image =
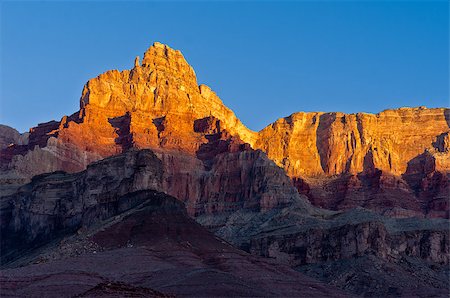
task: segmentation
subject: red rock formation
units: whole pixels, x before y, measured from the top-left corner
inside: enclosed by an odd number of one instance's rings
[[[449,109],[429,109],[421,108],[403,108],[395,110],[387,110],[375,115],[362,113],[354,114],[332,113],[296,113],[288,117],[280,119],[260,132],[255,147],[263,149],[277,164],[283,165],[290,176],[301,176],[334,175],[344,173],[356,174],[366,170],[365,160],[370,151],[372,162],[374,167],[388,173],[400,175],[406,171],[408,162],[428,149],[438,147],[443,149],[445,143],[443,135],[449,130]]]
[[[179,152],[200,158],[206,167],[210,167],[210,161],[217,154],[225,151],[232,152],[246,150],[250,147],[262,150],[293,179],[300,193],[305,193],[315,205],[333,209],[341,209],[363,206],[394,216],[428,215],[448,217],[448,207],[443,196],[448,188],[448,175],[450,167],[449,134],[449,109],[405,108],[384,111],[378,114],[310,113],[297,113],[279,120],[257,133],[246,128],[209,87],[197,83],[195,74],[180,52],[156,42],[145,53],[141,65],[137,57],[133,69],[123,71],[111,70],[91,80],[83,87],[79,111],[69,117],[65,116],[59,121],[48,122],[31,129],[28,144],[10,146],[2,150],[0,158],[2,172],[28,178],[41,173],[58,170],[73,172],[80,171],[93,161],[122,152],[132,147],[153,149],[159,152]],[[433,155],[434,169],[432,173],[423,168],[420,182],[408,173],[409,165],[426,151]]]
[[[182,151],[195,155],[200,146],[208,141],[205,137],[206,131],[196,131],[195,120],[211,116],[221,121],[221,130],[225,130],[247,142],[253,142],[257,135],[248,129],[239,121],[231,110],[227,108],[209,87],[197,84],[195,74],[180,52],[156,42],[144,55],[141,66],[136,59],[135,68],[120,72],[115,70],[107,72],[91,80],[84,86],[80,102],[80,111],[68,117],[64,116],[60,122],[54,121],[38,125],[30,130],[30,141],[26,147],[15,146],[1,152],[2,162],[0,167],[4,170],[11,170],[22,176],[30,177],[40,173],[58,170],[73,172],[82,170],[93,161],[122,152],[131,147]]]
[[[448,217],[448,206],[445,193],[448,189],[448,178],[450,167],[450,156],[448,151],[449,109],[429,109],[421,108],[404,108],[396,110],[387,110],[375,115],[370,114],[316,113],[297,113],[277,121],[260,132],[255,147],[264,150],[272,160],[284,168],[297,186],[299,191],[306,194],[315,205],[331,209],[345,209],[361,206],[380,211],[385,214],[393,216],[419,216],[424,213],[429,216]],[[426,151],[432,156],[434,179],[428,177],[428,182],[411,184],[410,165]],[[423,167],[419,169],[422,178],[432,175]],[[431,187],[435,192],[430,192]]]

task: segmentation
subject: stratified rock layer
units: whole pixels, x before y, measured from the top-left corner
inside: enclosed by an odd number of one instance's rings
[[[109,203],[100,201],[97,209],[89,214],[102,216],[104,220],[97,218],[95,225],[87,225],[76,234],[40,249],[35,256],[22,258],[22,267],[0,271],[0,286],[2,290],[2,296],[39,297],[248,297],[298,297],[302,296],[319,297],[347,297],[345,293],[334,287],[326,285],[307,277],[284,265],[259,257],[250,255],[233,247],[210,233],[187,216],[186,212],[181,202],[165,194],[152,191],[141,191],[127,194],[127,199],[120,200],[120,206],[127,202],[140,202],[125,212],[115,214],[113,218],[104,217],[105,213],[100,211]]]
[[[285,168],[300,192],[308,196],[313,204],[330,209],[347,209],[359,206],[376,210],[387,215],[402,217],[427,215],[441,217],[449,217],[448,205],[450,158],[448,138],[450,110],[441,108],[431,109],[421,108],[403,108],[395,110],[387,110],[375,115],[362,113],[355,114],[331,113],[297,113],[277,121],[260,132],[255,147],[264,150],[273,161]]]
[[[296,113],[288,117],[278,120],[261,131],[257,142],[255,146],[264,150],[273,161],[284,166],[290,176],[305,176],[336,175],[344,173],[356,174],[376,169],[395,175],[400,175],[406,172],[408,163],[426,150],[441,152],[448,152],[448,145],[441,135],[449,131],[449,123],[450,113],[448,109],[439,108],[431,109],[421,108],[403,108],[395,110],[387,110],[375,115],[363,113],[352,114],[336,113]],[[449,166],[448,161],[439,169],[448,170]]]
[[[149,189],[173,195],[186,204],[188,214],[194,217],[221,218],[216,224],[216,228],[223,226],[230,215],[236,212],[248,212],[261,213],[291,205],[295,205],[306,213],[311,207],[304,197],[299,196],[282,169],[278,167],[261,152],[252,150],[220,153],[209,161],[210,169],[205,169],[201,161],[189,155],[172,154],[165,152],[156,154],[149,150],[130,150],[125,153],[93,163],[84,171],[71,174],[60,172],[35,176],[31,182],[21,187],[13,194],[1,198],[0,212],[2,239],[2,260],[7,261],[20,255],[23,251],[51,240],[61,233],[72,232],[82,227],[91,225],[98,221],[121,213],[142,203],[141,196],[135,194],[131,199],[127,194]]]
[[[359,208],[345,213],[316,209],[308,204],[305,197],[299,195],[282,169],[278,167],[261,151],[249,150],[230,152],[232,148],[243,148],[220,134],[213,134],[220,145],[210,145],[221,150],[214,158],[201,161],[187,154],[183,156],[145,150],[129,150],[125,153],[93,163],[84,171],[72,174],[58,172],[37,176],[11,196],[2,197],[1,226],[2,261],[4,265],[11,268],[35,262],[44,262],[62,257],[84,255],[77,258],[6,271],[1,285],[12,293],[27,295],[29,290],[46,292],[40,281],[48,280],[57,285],[58,291],[82,291],[80,287],[65,287],[67,280],[64,276],[69,264],[70,272],[68,279],[82,279],[83,291],[104,289],[99,284],[110,281],[125,283],[123,291],[146,291],[134,287],[142,287],[164,292],[166,283],[159,283],[142,268],[160,268],[153,263],[156,249],[158,258],[176,259],[183,264],[162,273],[165,281],[179,274],[188,282],[175,283],[168,293],[196,295],[216,282],[223,282],[225,292],[235,295],[255,296],[258,286],[245,289],[230,287],[236,280],[229,275],[247,276],[256,269],[244,282],[265,276],[276,289],[266,292],[269,297],[297,291],[295,284],[284,279],[292,280],[292,273],[283,273],[263,265],[264,269],[245,265],[247,260],[227,252],[231,246],[222,242],[219,251],[210,252],[211,236],[187,218],[188,214],[227,242],[254,254],[275,259],[279,263],[296,267],[368,257],[374,257],[376,262],[396,264],[398,260],[408,258],[424,268],[428,268],[432,277],[420,282],[421,288],[416,290],[414,274],[407,271],[401,272],[408,283],[403,288],[395,287],[395,293],[405,293],[447,295],[446,273],[439,273],[449,262],[448,219],[390,219]],[[193,275],[191,258],[198,259],[217,270],[226,272],[231,279],[219,277],[200,282],[205,275]],[[373,293],[370,289],[353,285],[349,287],[339,279],[335,285],[360,294]],[[390,271],[382,269],[372,280],[378,285],[389,277]],[[389,293],[391,287],[381,287],[374,292],[380,296]],[[120,260],[128,255],[126,265],[115,262],[109,265],[108,259]],[[75,232],[83,239],[59,241],[65,237],[73,237]],[[180,211],[180,197],[185,202],[188,212]],[[17,286],[17,277],[28,285],[25,289]],[[357,281],[364,277],[360,272],[351,272]],[[160,191],[181,195],[178,199],[170,197]],[[138,277],[142,285],[125,276]],[[38,270],[46,273],[33,278]]]
[[[335,210],[349,209],[360,206],[394,217],[426,216],[431,217],[450,217],[448,200],[450,159],[449,134],[450,110],[442,108],[428,109],[424,107],[387,110],[375,115],[363,113],[354,114],[334,113],[297,113],[278,120],[257,133],[247,129],[210,88],[204,85],[198,85],[195,74],[180,52],[160,43],[156,43],[145,52],[142,62],[137,57],[132,70],[108,71],[89,81],[83,88],[79,111],[58,121],[43,123],[31,129],[28,142],[18,142],[3,149],[0,156],[2,173],[0,190],[10,193],[24,180],[38,174],[59,170],[74,172],[84,170],[91,162],[126,151],[131,148],[148,148],[160,152],[178,152],[197,157],[208,169],[213,156],[225,149],[231,152],[244,151],[250,147],[264,151],[277,165],[284,168],[299,192],[307,196],[314,205]],[[18,138],[5,131],[7,143]],[[181,194],[179,188],[174,194]]]

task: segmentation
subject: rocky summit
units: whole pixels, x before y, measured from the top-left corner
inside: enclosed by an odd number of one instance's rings
[[[424,107],[387,110],[378,114],[310,113],[299,113],[280,119],[258,132],[249,130],[208,86],[198,84],[194,71],[180,52],[160,43],[153,43],[141,59],[137,56],[131,70],[108,71],[87,82],[82,91],[79,111],[60,120],[40,124],[23,134],[6,126],[0,126],[0,182],[1,260],[0,287],[6,296],[141,296],[146,297],[215,296],[296,296],[424,296],[448,297],[449,291],[449,244],[450,110],[445,108],[428,109]]]

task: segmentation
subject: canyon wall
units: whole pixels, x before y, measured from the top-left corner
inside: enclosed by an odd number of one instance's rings
[[[87,82],[82,91],[79,111],[58,121],[43,123],[31,129],[28,137],[20,137],[13,130],[2,129],[4,142],[0,155],[0,181],[2,193],[9,194],[34,175],[59,170],[70,172],[83,171],[91,162],[123,152],[131,148],[147,148],[160,152],[177,152],[201,159],[188,161],[209,168],[208,162],[217,152],[214,144],[228,144],[231,150],[239,151],[239,146],[263,150],[278,166],[284,168],[297,190],[317,206],[337,210],[362,206],[390,216],[401,217],[416,216],[449,217],[449,207],[447,196],[449,189],[450,149],[449,134],[450,110],[442,108],[428,109],[424,107],[387,110],[378,114],[310,113],[296,113],[276,121],[259,132],[254,132],[245,127],[232,111],[226,107],[215,93],[207,86],[198,84],[194,71],[180,52],[160,43],[156,43],[145,52],[142,61],[137,57],[131,70],[108,71]],[[181,192],[173,194],[179,197],[189,197],[193,195],[191,190]],[[187,178],[183,183],[192,187]],[[225,139],[234,140],[230,146]]]
[[[145,190],[157,191],[177,196],[186,206],[188,214],[192,217],[204,216],[210,218],[216,217],[223,220],[216,223],[216,228],[225,225],[227,217],[235,212],[263,213],[286,206],[293,205],[307,213],[312,208],[305,197],[299,195],[282,169],[276,166],[263,152],[250,149],[241,151],[219,153],[209,161],[210,169],[205,169],[202,161],[187,154],[162,152],[155,153],[147,149],[139,150],[132,149],[124,153],[90,164],[83,172],[73,173],[57,172],[35,176],[30,183],[23,185],[13,194],[1,197],[0,206],[2,241],[2,259],[19,254],[23,248],[32,247],[51,240],[60,234],[73,232],[84,226],[89,226],[100,220],[115,216],[142,203],[143,197],[134,194],[131,200],[127,194]]]
[[[260,132],[255,147],[260,148],[266,152],[271,159],[284,168],[290,176],[302,176],[311,177],[324,175],[331,176],[346,173],[356,174],[362,172],[372,171],[376,169],[395,175],[402,175],[407,171],[408,163],[427,150],[434,153],[440,161],[436,164],[438,170],[448,170],[450,167],[448,138],[450,118],[450,110],[442,108],[428,109],[424,107],[417,108],[403,108],[395,110],[387,110],[377,114],[359,113],[355,114],[333,113],[296,113],[288,117],[280,119],[265,128]]]
[[[385,295],[394,288],[397,293],[446,293],[446,278],[438,273],[449,264],[448,219],[391,219],[359,208],[344,212],[332,212],[315,208],[309,205],[305,196],[299,195],[282,168],[277,167],[262,151],[238,147],[220,133],[211,146],[219,150],[212,159],[204,158],[212,154],[205,152],[200,160],[187,154],[132,149],[124,153],[90,164],[85,171],[74,173],[57,172],[35,176],[30,183],[23,185],[14,194],[1,198],[1,237],[2,264],[19,268],[1,271],[0,282],[14,292],[22,291],[14,282],[18,276],[32,287],[40,284],[31,266],[19,267],[33,262],[41,263],[39,272],[45,272],[44,280],[56,278],[48,272],[59,272],[57,268],[86,268],[88,277],[100,267],[106,275],[121,269],[121,277],[125,269],[136,277],[132,269],[146,259],[138,248],[143,247],[147,254],[162,251],[163,261],[168,257],[172,260],[174,251],[183,265],[188,261],[189,275],[193,273],[191,253],[196,254],[195,260],[205,259],[206,268],[212,267],[229,272],[249,272],[247,267],[229,268],[235,257],[229,250],[261,264],[255,257],[237,249],[241,248],[255,255],[267,257],[278,266],[298,267],[315,265],[320,266],[327,262],[345,262],[368,258],[377,264],[380,262],[399,267],[400,273],[393,279],[389,268],[378,269],[377,274],[371,278],[376,283],[389,278],[390,287],[384,286],[361,290],[362,285],[352,282],[351,291],[362,294],[373,291],[379,296]],[[400,263],[406,258],[431,269],[418,280],[409,267]],[[109,259],[127,255],[127,266],[120,266]],[[195,217],[203,226],[216,233],[216,238],[186,216]],[[360,278],[361,272],[351,269],[349,275]],[[195,285],[196,289],[210,285],[203,280]],[[336,285],[347,288],[348,279]],[[55,268],[55,258],[60,260],[61,267]],[[408,283],[400,286],[399,275]],[[63,288],[62,276],[56,283]],[[96,264],[102,258],[98,266],[90,267],[85,264]],[[171,197],[166,193],[176,193],[178,198]],[[146,275],[141,280],[155,280]],[[179,200],[184,200],[187,212],[183,207]],[[182,267],[179,262],[172,270]],[[218,246],[216,254],[210,249]],[[78,272],[70,278],[79,278]],[[271,275],[270,282],[277,279]],[[110,265],[102,268],[105,262]],[[246,260],[239,258],[238,263]]]
[[[53,244],[66,237],[88,236],[88,229],[102,226],[95,249],[117,245],[135,255],[134,262],[127,262],[127,270],[142,261],[142,250],[132,250],[132,245],[167,243],[167,236],[172,237],[171,247],[157,247],[166,253],[173,248],[192,259],[192,253],[198,253],[204,268],[214,267],[215,272],[249,272],[238,268],[226,269],[235,258],[220,251],[209,258],[203,249],[212,243],[221,249],[230,244],[253,254],[271,258],[359,295],[387,296],[391,295],[420,296],[448,294],[449,233],[448,222],[449,210],[450,140],[449,133],[450,109],[405,108],[384,111],[378,114],[299,113],[280,119],[257,133],[247,129],[208,86],[198,84],[195,74],[180,52],[156,42],[146,51],[141,62],[137,57],[131,70],[109,71],[87,82],[82,91],[79,111],[58,121],[43,123],[24,134],[0,125],[0,206],[2,262],[9,264],[18,258],[26,261],[29,255],[47,247],[50,254],[55,255],[93,249],[89,243],[60,242],[63,248],[54,249]],[[174,211],[183,217],[169,217],[173,222],[164,222],[172,231],[154,224],[161,219],[159,211]],[[32,267],[16,270],[31,285],[40,283],[34,276]],[[174,198],[184,203],[188,215],[216,234],[211,235],[186,217],[182,207]],[[155,206],[143,213],[138,209],[150,199],[160,199]],[[102,260],[123,255],[121,249],[101,253]],[[14,279],[0,279],[16,292],[20,291]],[[257,266],[250,272],[258,272],[267,266],[250,257]],[[89,264],[93,260],[92,254],[76,259]],[[195,232],[182,234],[185,222]],[[99,274],[118,271],[115,265]],[[104,225],[104,221],[115,221],[113,228]],[[203,279],[195,281],[196,288],[202,287]],[[96,273],[95,265],[85,269]],[[156,215],[155,221],[150,224],[146,221]],[[290,270],[286,276],[297,275]]]

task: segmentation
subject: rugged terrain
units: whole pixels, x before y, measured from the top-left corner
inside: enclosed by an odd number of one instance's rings
[[[60,172],[35,176],[31,182],[22,186],[12,195],[2,197],[2,240],[2,259],[9,260],[21,255],[23,249],[45,243],[60,233],[68,233],[73,232],[100,219],[104,219],[119,214],[141,202],[136,194],[130,199],[127,194],[149,189],[178,194],[180,200],[184,201],[189,215],[209,219],[213,218],[215,222],[214,228],[220,228],[225,225],[229,216],[235,212],[262,213],[287,206],[294,205],[306,213],[313,209],[306,200],[298,194],[281,168],[276,167],[261,151],[248,151],[218,154],[213,160],[214,164],[209,171],[193,171],[190,163],[184,168],[181,156],[175,157],[166,153],[157,155],[149,150],[130,150],[125,153],[93,163],[84,171],[71,174]],[[187,178],[192,190],[183,189],[179,190],[176,185]],[[173,166],[174,159],[178,168]]]
[[[384,111],[378,114],[297,113],[277,121],[257,133],[247,129],[208,86],[198,84],[193,70],[180,52],[156,42],[145,53],[142,61],[137,57],[131,70],[107,72],[89,81],[83,88],[79,111],[60,120],[40,124],[24,134],[5,126],[0,126],[0,204],[2,264],[2,288],[10,295],[37,295],[48,290],[47,284],[54,284],[54,293],[70,293],[74,295],[142,295],[147,296],[196,295],[217,296],[217,289],[231,296],[319,296],[341,294],[334,285],[349,294],[372,296],[449,296],[449,172],[450,168],[449,109],[406,108]],[[297,271],[313,277],[313,281]]]
[[[384,111],[378,114],[310,113],[295,113],[288,117],[280,119],[259,132],[254,132],[245,127],[210,88],[204,85],[198,85],[194,71],[180,52],[156,42],[145,53],[141,62],[137,56],[133,69],[121,71],[111,70],[91,80],[83,87],[79,111],[60,120],[41,124],[31,129],[28,139],[9,134],[4,140],[13,143],[1,151],[2,179],[10,185],[17,185],[37,174],[58,170],[73,172],[84,170],[89,163],[124,151],[131,147],[170,150],[186,153],[195,156],[209,141],[206,136],[212,132],[225,131],[256,149],[261,149],[278,165],[284,168],[300,192],[306,195],[314,205],[336,210],[348,209],[360,206],[394,217],[424,216],[449,218],[449,206],[446,195],[449,191],[450,148],[449,133],[450,109],[405,108]],[[209,116],[218,120],[214,123],[208,123]]]
[[[177,296],[210,297],[312,296],[345,297],[343,292],[309,278],[285,265],[248,254],[235,248],[214,236],[188,217],[182,203],[170,196],[152,191],[143,191],[128,194],[126,199],[120,199],[120,205],[128,207],[127,212],[104,221],[97,219],[95,223],[87,224],[76,235],[60,239],[48,246],[41,248],[38,254],[29,258],[34,264],[14,269],[3,270],[0,275],[2,297],[10,296],[79,297],[173,297]],[[135,206],[126,202],[141,202]],[[98,208],[93,214],[98,213]]]
[[[448,219],[395,219],[384,217],[363,209],[356,209],[343,213],[318,209],[310,205],[306,197],[298,194],[281,168],[276,167],[261,151],[247,150],[239,153],[221,152],[213,158],[210,170],[197,177],[193,174],[190,182],[198,187],[203,196],[201,202],[185,200],[185,205],[197,208],[187,208],[185,217],[189,214],[205,227],[235,247],[259,256],[273,259],[274,264],[295,267],[316,278],[317,270],[307,270],[308,266],[364,258],[398,267],[398,274],[408,280],[408,284],[398,282],[386,287],[381,283],[390,277],[392,271],[383,269],[372,279],[374,287],[349,284],[349,280],[333,280],[334,285],[348,290],[352,293],[381,295],[415,293],[421,296],[431,292],[444,297],[449,291],[447,283],[449,258],[449,240]],[[72,270],[103,276],[106,272],[98,273],[95,261],[83,253],[103,250],[106,244],[116,246],[133,245],[133,237],[145,242],[165,244],[170,234],[166,236],[167,229],[157,233],[152,225],[142,231],[139,221],[141,217],[135,211],[148,201],[148,197],[167,197],[161,191],[168,192],[168,179],[181,176],[171,165],[163,161],[172,157],[147,150],[129,150],[123,154],[107,158],[89,165],[85,171],[71,174],[60,172],[35,176],[30,183],[23,185],[16,193],[2,198],[2,263],[5,268],[12,268],[36,262],[49,263],[42,270],[46,272],[56,266],[62,271],[65,263],[91,263],[95,265]],[[216,184],[209,182],[204,184],[202,177],[213,177],[227,172],[214,164],[237,157],[244,153],[247,159],[253,155],[259,156],[259,160],[250,159],[250,165],[259,170],[247,172],[245,176],[248,184],[238,185],[227,192],[215,192]],[[432,277],[417,284],[410,268],[400,262],[405,259],[411,260]],[[30,277],[35,267],[16,269],[20,277],[29,281],[31,289],[39,283]],[[199,243],[208,242],[203,233],[196,230],[187,232],[186,240],[198,237]],[[365,272],[351,269],[352,281],[363,279]],[[235,172],[243,173],[249,164],[232,163]],[[89,280],[90,289],[104,283],[107,278],[100,278],[97,283]],[[78,259],[53,263],[54,258],[74,257]],[[176,217],[165,220],[159,219],[169,225],[178,223]],[[103,242],[91,241],[98,231]],[[112,258],[122,252],[114,251],[104,257]],[[165,211],[165,205],[154,208],[156,213]],[[113,279],[113,281],[128,284],[127,279]],[[58,282],[62,290],[67,280],[63,279]],[[5,279],[3,287],[10,287],[9,279]],[[175,292],[184,295],[197,294],[194,290],[190,293]],[[245,189],[257,189],[255,193],[248,193]],[[150,288],[159,291],[163,288],[151,286]],[[108,267],[112,275],[116,267]],[[129,266],[137,266],[133,260]],[[136,223],[136,229],[129,226]],[[101,234],[106,229],[110,232]]]

